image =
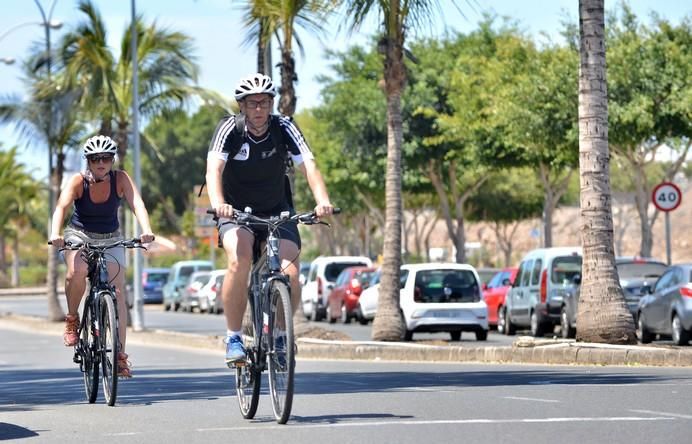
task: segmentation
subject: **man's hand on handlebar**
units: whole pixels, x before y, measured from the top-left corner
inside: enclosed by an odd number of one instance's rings
[[[222,204],[214,208],[217,217],[222,217],[229,218],[233,216],[233,207],[229,204]]]
[[[322,202],[324,203],[319,203],[315,206],[314,210],[315,214],[318,218],[334,214],[334,209],[333,205],[329,202]]]

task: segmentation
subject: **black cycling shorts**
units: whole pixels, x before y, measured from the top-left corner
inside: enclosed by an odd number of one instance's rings
[[[235,228],[245,229],[252,233],[256,239],[262,241],[266,240],[268,233],[267,227],[239,225],[232,222],[227,218],[219,218],[216,222],[219,234],[218,239],[218,246],[223,249],[223,239],[226,233]],[[286,223],[279,227],[280,238],[291,241],[297,245],[298,249],[301,249],[301,240],[297,225],[297,223]],[[265,213],[256,213],[255,216],[262,217],[279,216],[282,211],[289,211],[291,216],[295,214],[295,210],[287,205],[283,204],[273,210]]]

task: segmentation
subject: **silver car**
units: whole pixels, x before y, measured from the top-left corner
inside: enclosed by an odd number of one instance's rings
[[[637,333],[639,340],[643,343],[648,343],[655,339],[656,334],[671,336],[675,344],[685,345],[689,342],[692,332],[692,264],[680,264],[669,267],[666,271],[656,282],[651,292],[640,299],[638,308],[637,325]]]

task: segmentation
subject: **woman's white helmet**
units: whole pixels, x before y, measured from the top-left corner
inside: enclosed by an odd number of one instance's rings
[[[249,95],[258,94],[268,94],[274,97],[276,93],[273,83],[270,77],[260,73],[256,73],[240,80],[235,89],[235,98],[237,102]]]
[[[104,153],[116,155],[117,151],[117,145],[110,137],[102,135],[98,135],[90,138],[86,141],[83,147],[84,155],[87,156]]]

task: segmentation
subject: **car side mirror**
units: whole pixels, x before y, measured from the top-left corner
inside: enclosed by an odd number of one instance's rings
[[[481,290],[485,290],[484,291],[488,289],[488,287],[487,283],[483,283],[481,288],[483,289]]]
[[[334,284],[330,283],[328,284],[327,284],[326,288],[328,288],[326,289],[330,291],[334,288]]]
[[[643,285],[640,289],[640,295],[643,296],[654,293],[653,292],[653,288],[649,285]]]
[[[505,278],[502,282],[503,287],[504,286],[508,286],[512,285],[512,283],[509,278]]]
[[[580,285],[581,283],[581,276],[580,274],[576,274],[572,279],[574,284],[576,285]]]

